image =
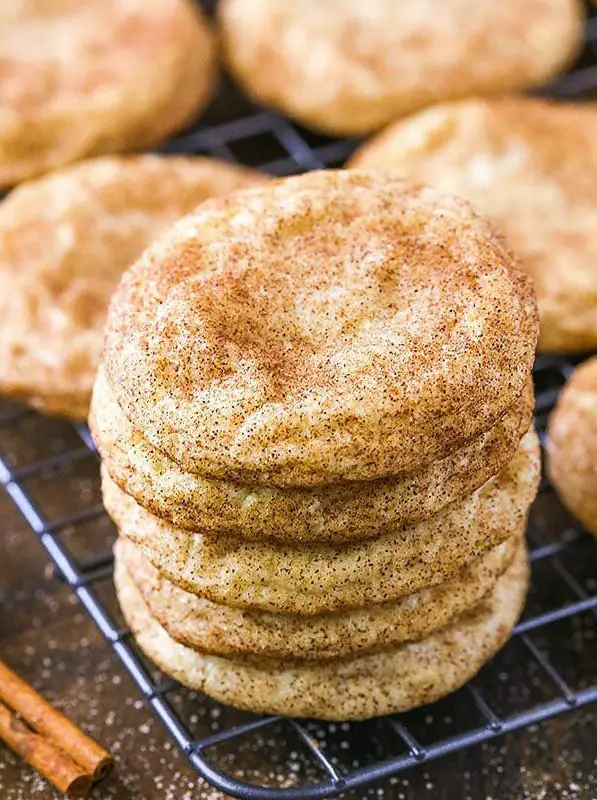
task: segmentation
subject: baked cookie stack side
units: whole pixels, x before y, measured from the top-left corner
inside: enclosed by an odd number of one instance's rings
[[[514,269],[511,254],[494,229],[462,200],[376,173],[341,171],[306,174],[206,201],[147,250],[123,278],[111,302],[103,360],[94,387],[89,423],[103,460],[102,484],[105,506],[119,529],[115,578],[122,609],[141,647],[164,671],[222,701],[248,710],[332,719],[359,719],[406,709],[438,698],[465,683],[506,640],[524,604],[528,575],[523,529],[539,481],[539,447],[531,425],[533,395],[530,377],[537,337],[537,311],[529,280]]]
[[[586,11],[581,0],[363,0],[300,0],[222,0],[218,5],[223,57],[229,70],[249,96],[310,128],[332,135],[349,136],[369,134],[405,115],[438,102],[465,97],[504,94],[546,84],[573,62],[582,47]]]

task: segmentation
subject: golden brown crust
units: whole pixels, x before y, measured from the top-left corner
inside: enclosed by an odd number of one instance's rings
[[[198,7],[188,0],[126,0],[60,0],[2,0],[0,10],[0,186],[8,186],[86,156],[149,147],[190,122],[209,99],[215,80],[215,52],[213,38]]]
[[[418,472],[377,481],[357,482],[301,489],[241,485],[207,478],[185,472],[173,461],[147,441],[134,427],[119,408],[100,367],[94,388],[90,417],[90,426],[105,467],[113,481],[147,510],[179,527],[212,535],[232,535],[253,539],[267,538],[290,542],[317,541],[338,542],[375,537],[429,517],[448,505],[469,495],[498,472],[514,456],[521,438],[530,426],[533,406],[533,389],[530,381],[521,399],[506,414],[499,424],[460,450]]]
[[[561,393],[555,409],[550,417],[548,429],[548,472],[561,498],[570,510],[590,532],[597,536],[597,356],[578,367]]]
[[[402,115],[442,100],[479,94],[485,95],[514,91],[544,83],[570,63],[582,45],[585,15],[580,0],[401,0],[324,0],[303,0],[299,3],[286,0],[224,0],[219,4],[224,56],[233,74],[250,95],[311,127],[338,135],[361,135],[375,130]]]
[[[131,157],[105,157],[82,162],[16,188],[0,206],[0,391],[48,412],[84,419],[87,415],[93,381],[101,353],[104,323],[109,299],[121,275],[151,241],[206,197],[257,183],[262,176],[209,158],[146,155]]]
[[[105,373],[123,411],[153,445],[163,450],[186,471],[240,482],[303,486],[383,477],[420,468],[451,453],[494,425],[521,394],[534,358],[537,326],[535,302],[529,279],[514,270],[510,253],[490,225],[461,200],[371,172],[328,171],[294,177],[203,204],[146,252],[123,278],[111,304],[105,348]]]
[[[541,322],[539,347],[543,351],[570,352],[597,348],[597,236],[597,110],[593,106],[526,98],[507,97],[499,99],[475,99],[438,106],[395,124],[363,147],[350,162],[356,167],[390,170],[418,181],[429,181],[440,189],[464,196],[498,224],[519,258],[521,266],[533,279],[537,295]]]
[[[522,610],[528,585],[529,571],[525,551],[521,551],[505,574],[497,581],[491,594],[473,610],[455,618],[452,623],[422,641],[405,644],[384,652],[339,661],[299,664],[266,659],[244,660],[201,654],[174,641],[152,616],[130,577],[122,571],[116,574],[117,592],[125,618],[143,651],[165,672],[191,688],[202,692],[222,702],[254,712],[338,720],[361,719],[402,711],[431,702],[457,689],[473,676],[507,640]]]
[[[309,615],[360,607],[392,600],[444,582],[472,560],[524,529],[528,510],[536,494],[540,470],[539,443],[533,430],[523,438],[518,454],[501,473],[463,501],[453,504],[435,516],[412,527],[376,539],[342,545],[314,544],[295,545],[264,541],[247,541],[234,537],[213,537],[182,531],[151,515],[118,488],[103,470],[102,493],[107,510],[122,534],[140,546],[144,554],[165,577],[187,591],[225,605],[269,611]]]
[[[124,571],[131,577],[155,619],[164,627],[172,638],[200,652],[226,656],[250,655],[300,661],[326,660],[385,650],[407,641],[419,641],[445,625],[454,617],[478,604],[492,588],[524,544],[519,537],[512,537],[469,564],[444,584],[409,595],[397,601],[374,605],[352,611],[312,616],[300,616],[239,609],[215,603],[182,590],[162,576],[133,543],[121,536],[115,546],[116,573]]]

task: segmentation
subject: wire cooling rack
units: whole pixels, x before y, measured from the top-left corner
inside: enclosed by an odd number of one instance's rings
[[[67,582],[125,666],[145,698],[199,774],[231,796],[256,800],[317,800],[362,787],[416,765],[597,700],[597,646],[595,640],[597,605],[597,545],[562,508],[545,478],[531,514],[528,534],[534,579],[524,616],[503,651],[465,688],[432,706],[359,724],[331,724],[251,715],[224,707],[165,678],[140,654],[119,613],[111,580],[111,545],[116,534],[100,503],[97,455],[86,427],[49,419],[6,402],[0,402],[0,483],[45,548],[58,573]],[[355,141],[329,139],[307,132],[277,114],[255,108],[225,84],[206,119],[198,126],[173,139],[162,149],[167,152],[205,153],[281,174],[341,165],[354,148]],[[574,369],[574,360],[540,357],[535,367],[537,429],[544,436],[546,419],[564,382]],[[545,92],[554,96],[587,97],[597,90],[597,18],[589,22],[586,49],[574,70]]]

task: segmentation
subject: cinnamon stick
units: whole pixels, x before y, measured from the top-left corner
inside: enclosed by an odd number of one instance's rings
[[[4,704],[0,702],[0,737],[12,750],[23,758],[34,767],[60,791],[70,798],[86,798],[92,782],[89,774],[58,748],[50,742],[32,731],[18,719],[12,713]]]
[[[71,721],[55,708],[0,660],[0,700],[19,714],[32,729],[54,744],[80,766],[93,782],[101,780],[109,771],[113,763],[112,756],[82,731]]]

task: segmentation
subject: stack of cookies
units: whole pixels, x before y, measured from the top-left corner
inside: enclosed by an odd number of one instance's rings
[[[514,269],[511,254],[493,228],[463,201],[393,177],[358,171],[310,173],[207,201],[150,248],[124,276],[111,304],[103,360],[94,389],[90,424],[103,459],[103,494],[120,534],[116,549],[116,584],[123,612],[142,649],[169,675],[224,702],[252,711],[345,720],[396,712],[437,699],[465,683],[506,640],[523,606],[529,574],[522,533],[539,478],[538,443],[530,427],[533,397],[530,377],[537,337],[537,312],[529,280]]]

